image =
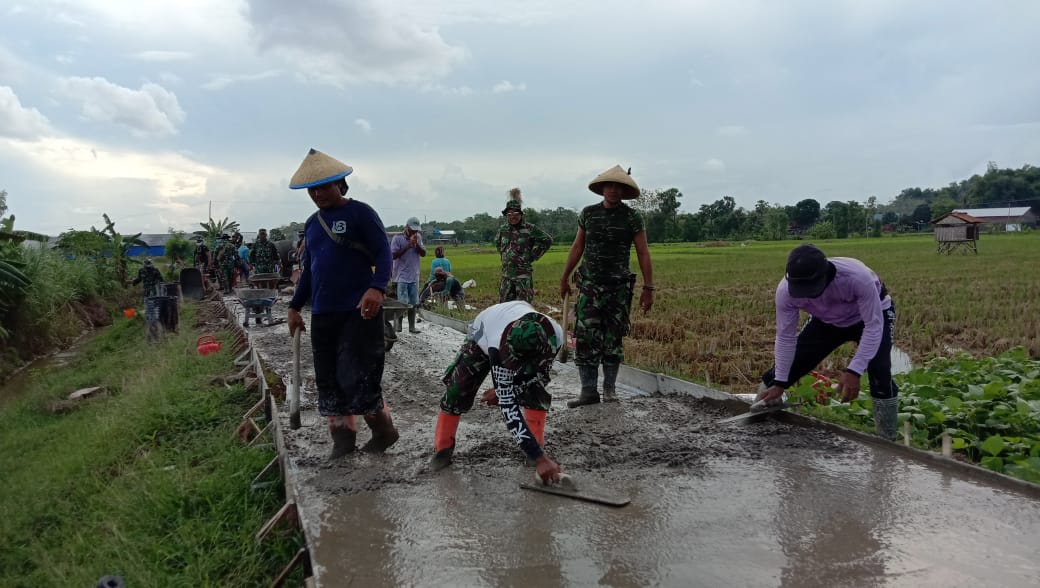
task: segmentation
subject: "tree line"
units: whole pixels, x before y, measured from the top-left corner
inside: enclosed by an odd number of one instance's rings
[[[978,208],[1008,206],[1030,206],[1040,212],[1040,168],[1027,165],[1019,169],[1000,169],[991,161],[986,172],[941,188],[905,188],[889,204],[879,204],[877,197],[871,196],[865,202],[835,200],[823,204],[809,196],[792,205],[783,205],[760,200],[750,209],[738,206],[732,196],[724,196],[708,204],[702,204],[696,212],[679,212],[683,195],[680,189],[642,190],[641,198],[627,202],[643,214],[649,243],[751,240],[780,240],[799,235],[820,239],[868,236],[879,237],[883,231],[918,231],[930,228],[929,221],[957,208]],[[463,220],[445,221],[431,220],[422,226],[429,236],[436,230],[453,230],[457,241],[463,243],[488,243],[493,241],[505,219],[482,211]],[[578,211],[562,207],[551,209],[525,208],[524,219],[551,234],[557,244],[570,244],[576,235]],[[280,228],[287,236],[302,228],[302,223],[293,223]],[[402,231],[403,225],[387,226],[388,232]]]

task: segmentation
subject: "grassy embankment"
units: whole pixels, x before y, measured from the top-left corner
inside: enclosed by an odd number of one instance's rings
[[[38,375],[26,396],[0,410],[0,496],[0,586],[92,586],[105,574],[122,575],[130,586],[254,586],[268,583],[299,546],[299,540],[286,532],[258,547],[252,536],[281,503],[279,487],[250,491],[251,480],[273,456],[272,451],[245,447],[233,435],[242,413],[256,400],[239,385],[231,388],[210,385],[211,376],[231,372],[231,351],[200,358],[195,351],[196,333],[190,327],[193,311],[188,305],[181,317],[181,332],[161,345],[145,344],[142,321],[121,319],[84,346],[81,356],[70,368]],[[109,394],[66,414],[52,414],[45,407],[80,387],[103,385]]]
[[[733,391],[749,392],[757,381],[757,374],[771,364],[774,332],[773,295],[777,281],[782,278],[787,254],[797,241],[708,246],[704,244],[669,244],[652,246],[657,292],[655,307],[649,315],[633,314],[632,334],[626,341],[626,364],[704,382]],[[937,255],[931,236],[905,236],[874,239],[824,241],[817,243],[828,255],[857,257],[878,272],[892,293],[898,309],[896,342],[916,363],[960,349],[977,356],[993,355],[1023,345],[1033,357],[1040,357],[1040,314],[1036,306],[1040,252],[1040,232],[982,236],[979,255]],[[464,280],[474,278],[479,286],[467,290],[468,302],[479,309],[497,301],[499,259],[493,249],[447,248],[455,275]],[[557,246],[535,265],[536,306],[544,310],[549,304],[559,307],[558,283],[568,247]],[[825,370],[841,367],[854,350],[847,345],[824,366]],[[424,278],[428,273],[430,256],[423,260]],[[633,254],[631,268],[638,270]]]

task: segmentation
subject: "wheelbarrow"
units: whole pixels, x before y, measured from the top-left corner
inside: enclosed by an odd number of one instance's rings
[[[257,273],[250,275],[248,281],[253,288],[277,290],[279,282],[281,278],[280,274],[274,272],[269,273]]]
[[[411,305],[394,299],[385,298],[382,305],[384,317],[384,334],[385,350],[390,351],[397,339],[397,332],[395,327],[406,315]]]
[[[250,314],[254,316],[257,324],[265,324],[269,326],[273,324],[272,309],[278,295],[277,290],[264,288],[239,288],[235,290],[236,299],[244,308],[243,327],[248,329]]]

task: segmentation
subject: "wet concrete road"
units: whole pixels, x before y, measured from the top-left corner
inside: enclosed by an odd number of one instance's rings
[[[552,387],[556,405],[547,426],[547,451],[583,486],[630,496],[633,504],[619,510],[517,489],[532,476],[495,412],[480,405],[462,419],[455,465],[439,474],[428,471],[437,401],[443,387],[436,381],[461,341],[461,334],[423,322],[421,335],[405,336],[389,355],[385,380],[387,400],[403,438],[384,456],[351,455],[332,464],[324,460],[329,448],[324,425],[313,410],[305,410],[302,430],[284,429],[302,520],[312,541],[315,571],[320,586],[1040,586],[1040,501],[825,432],[770,420],[743,427],[717,427],[713,421],[730,414],[716,405],[687,398],[625,396],[622,403],[567,410],[564,401],[576,395],[576,378],[570,366],[560,366]],[[269,328],[256,341],[267,363],[283,374],[289,342],[283,325]],[[303,406],[312,406],[313,394],[307,394]]]

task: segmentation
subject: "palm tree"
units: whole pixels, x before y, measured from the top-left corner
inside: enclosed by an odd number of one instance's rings
[[[195,232],[195,234],[205,237],[208,243],[212,243],[222,234],[231,234],[239,230],[239,223],[236,221],[231,221],[226,217],[218,222],[211,218],[206,222],[199,223],[204,230]]]

